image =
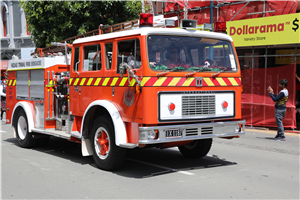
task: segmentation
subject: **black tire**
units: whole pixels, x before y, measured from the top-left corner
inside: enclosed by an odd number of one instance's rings
[[[31,133],[28,132],[28,123],[26,115],[24,111],[25,110],[20,110],[17,115],[16,120],[17,120],[16,122],[15,129],[19,145],[22,147],[26,148],[30,148],[35,146],[37,142],[37,140],[33,138]]]
[[[200,140],[196,140],[186,145],[178,147],[180,151],[185,157],[192,158],[201,158],[207,155],[208,152],[210,151],[212,143],[212,139],[202,139]]]
[[[90,139],[93,151],[93,157],[95,162],[99,168],[106,170],[112,170],[116,169],[121,166],[124,160],[126,152],[126,149],[116,146],[115,141],[115,135],[114,128],[112,123],[107,116],[99,116],[94,122],[92,127],[92,131],[90,134]]]

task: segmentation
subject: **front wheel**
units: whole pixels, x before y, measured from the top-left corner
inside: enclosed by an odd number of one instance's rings
[[[112,123],[109,119],[109,118],[104,116],[100,116],[94,121],[91,134],[90,133],[90,138],[92,145],[93,152],[93,156],[94,160],[99,168],[106,170],[113,170],[121,166],[124,160],[126,152],[126,149],[116,146],[115,141],[115,137],[114,128]]]
[[[18,141],[18,142],[21,147],[28,148],[32,147],[36,145],[37,140],[33,138],[31,133],[28,132],[28,124],[26,115],[23,109],[18,112],[17,119],[16,117],[17,121],[15,128],[16,133]]]
[[[186,145],[178,147],[180,151],[185,157],[192,158],[201,158],[207,155],[208,152],[210,151],[212,143],[212,139],[202,139],[200,140],[196,140]]]

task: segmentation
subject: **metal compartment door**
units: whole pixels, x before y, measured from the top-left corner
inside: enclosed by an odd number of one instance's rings
[[[35,70],[31,70],[30,73],[30,99],[33,100],[37,100],[35,99],[42,100],[44,99],[44,70],[42,69],[39,69]]]
[[[17,71],[16,74],[16,88],[17,94],[16,92],[17,99],[29,99],[29,83],[28,70]]]

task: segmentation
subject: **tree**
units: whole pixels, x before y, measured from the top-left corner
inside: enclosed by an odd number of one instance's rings
[[[138,19],[141,8],[141,3],[138,1],[40,1],[28,1],[22,0],[19,5],[25,10],[29,30],[31,33],[32,38],[38,48],[42,48],[51,44],[51,42],[58,42],[68,38],[94,30],[98,28],[100,24],[107,25],[111,25],[122,22]]]

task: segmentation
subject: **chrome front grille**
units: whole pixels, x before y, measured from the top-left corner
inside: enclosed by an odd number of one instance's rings
[[[211,115],[215,115],[216,111],[215,107],[215,95],[205,95],[207,96],[202,95],[200,96],[182,96],[182,115],[185,116],[196,116]]]
[[[191,136],[198,135],[198,128],[189,128],[191,129],[186,129],[186,136]]]

